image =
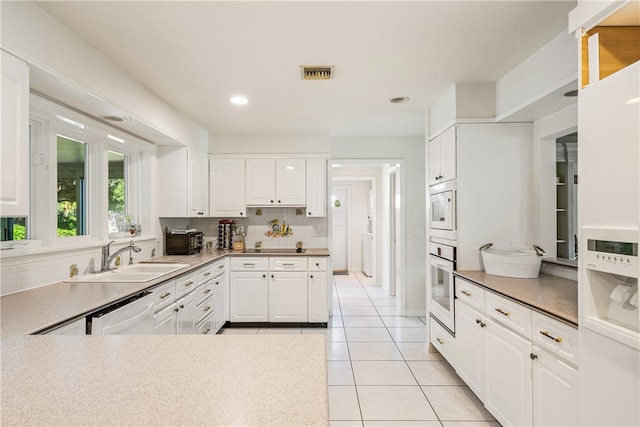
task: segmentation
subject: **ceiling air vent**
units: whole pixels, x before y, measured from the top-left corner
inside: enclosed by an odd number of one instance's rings
[[[326,80],[334,78],[335,66],[300,66],[301,72],[301,78],[304,80]]]

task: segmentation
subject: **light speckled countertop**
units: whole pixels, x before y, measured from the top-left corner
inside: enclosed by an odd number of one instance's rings
[[[68,319],[82,315],[226,256],[245,256],[231,251],[205,251],[183,261],[191,266],[146,283],[57,283],[17,293],[0,298],[2,371],[1,425],[276,425],[280,426],[329,425],[326,350],[324,335],[252,335],[124,336],[60,336],[28,334]],[[329,256],[326,249],[307,249],[305,254],[286,254],[298,256]],[[267,251],[259,256],[272,256]]]
[[[576,281],[541,273],[537,279],[524,279],[503,277],[488,274],[483,271],[454,271],[454,275],[468,280],[496,293],[505,296],[574,326],[578,326],[578,286]]]

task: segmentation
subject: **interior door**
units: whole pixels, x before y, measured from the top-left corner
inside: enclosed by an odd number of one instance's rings
[[[344,273],[348,272],[348,187],[333,187],[332,194],[332,261],[334,273]]]

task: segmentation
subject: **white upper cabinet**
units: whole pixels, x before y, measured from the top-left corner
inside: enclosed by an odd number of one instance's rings
[[[311,158],[306,160],[306,213],[307,217],[325,217],[327,208],[326,162],[325,158]]]
[[[210,210],[209,214],[213,217],[246,217],[245,194],[245,160],[236,158],[212,158],[210,161]]]
[[[158,217],[203,217],[208,216],[208,185],[209,181],[208,164],[208,159],[206,155],[186,147],[164,146],[158,148],[157,177],[158,209]]]
[[[429,165],[429,185],[432,185],[451,180],[456,178],[456,128],[453,126],[448,129],[433,139],[428,143]]]
[[[246,206],[304,206],[306,202],[305,189],[306,191],[305,159],[277,158],[279,159],[246,159]]]
[[[29,201],[30,197],[29,184],[29,70],[26,64],[2,50],[2,69],[1,94],[2,98],[0,160],[1,166],[0,209],[3,217],[23,217],[29,215]]]

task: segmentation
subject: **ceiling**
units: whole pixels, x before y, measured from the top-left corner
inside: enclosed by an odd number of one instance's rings
[[[505,74],[566,28],[568,12],[576,6],[574,1],[283,1],[175,1],[171,2],[85,1],[44,1],[37,5],[119,64],[128,74],[213,134],[235,133],[327,133],[333,136],[400,135],[425,135],[425,113],[452,83],[494,82]],[[322,81],[302,81],[299,65],[335,65],[335,79]],[[245,106],[230,105],[229,97],[239,94],[247,96],[250,102]],[[410,97],[409,102],[394,104],[388,100],[402,96]]]

